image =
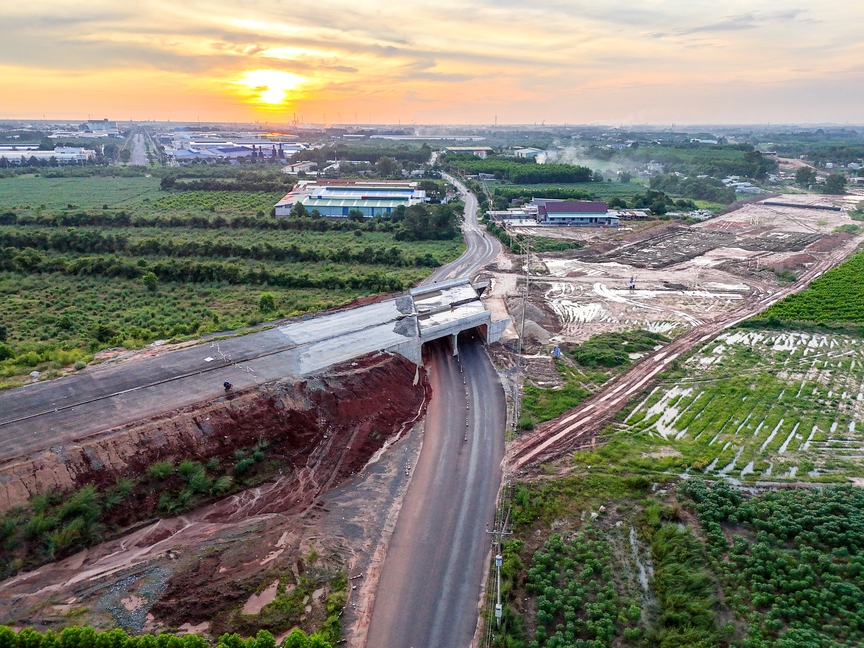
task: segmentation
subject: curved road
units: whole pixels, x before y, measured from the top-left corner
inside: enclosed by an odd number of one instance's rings
[[[489,538],[485,532],[494,517],[504,446],[505,404],[503,389],[480,339],[460,339],[460,359],[453,358],[446,343],[433,343],[426,358],[433,394],[428,409],[423,447],[383,564],[366,645],[370,648],[463,648],[470,645],[477,621],[482,581],[487,568]]]
[[[458,259],[437,269],[422,283],[426,285],[436,282],[463,276],[472,276],[483,266],[495,259],[502,249],[501,243],[495,238],[488,234],[478,222],[477,217],[477,201],[475,196],[460,182],[455,178],[447,174],[442,174],[443,178],[455,185],[465,203],[464,220],[462,229],[466,244],[466,250]]]
[[[387,551],[379,580],[366,646],[370,648],[463,648],[470,645],[476,627],[483,577],[487,568],[489,538],[485,532],[494,517],[496,498],[500,482],[506,420],[505,396],[497,374],[478,336],[472,334],[459,336],[460,359],[453,358],[443,340],[431,345],[425,361],[432,385],[432,397],[428,406],[423,448]],[[495,258],[501,250],[501,242],[487,234],[477,221],[477,198],[454,178],[445,174],[444,178],[456,186],[465,202],[464,233],[467,249],[457,260],[436,270],[424,284],[472,274]]]

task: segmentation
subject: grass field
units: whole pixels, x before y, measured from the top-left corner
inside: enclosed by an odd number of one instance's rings
[[[631,365],[633,358],[652,350],[658,345],[670,341],[665,336],[643,330],[633,330],[621,332],[602,333],[580,345],[562,348],[562,357],[555,361],[555,367],[563,384],[553,388],[528,383],[524,387],[524,395],[522,405],[522,416],[519,423],[522,429],[531,429],[537,424],[553,419],[576,406],[593,393],[600,389],[605,382]]]
[[[737,483],[771,482],[843,482],[854,476],[864,476],[864,433],[858,420],[864,411],[864,347],[858,337],[769,331],[738,331],[725,334],[693,355],[679,370],[662,383],[610,432],[607,445],[595,453],[577,454],[578,463],[611,462],[622,469],[647,474],[659,472],[668,475],[703,475],[729,479]]]
[[[336,306],[362,296],[405,289],[429,274],[432,269],[457,257],[465,247],[461,239],[418,241],[396,240],[397,228],[391,223],[368,223],[349,230],[328,231],[267,229],[276,223],[268,214],[282,193],[251,191],[159,191],[159,178],[131,177],[52,178],[21,176],[0,179],[0,214],[12,213],[0,227],[0,386],[19,384],[33,369],[50,378],[69,366],[82,367],[97,350],[109,347],[137,348],[159,339],[182,339]]]
[[[138,177],[47,178],[28,175],[0,179],[0,211],[44,208],[50,210],[66,209],[70,204],[82,209],[97,209],[105,205],[111,208],[129,208],[144,205],[145,200],[155,200],[160,198],[159,178]]]

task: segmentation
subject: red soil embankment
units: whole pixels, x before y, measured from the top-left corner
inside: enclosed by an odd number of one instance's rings
[[[173,518],[151,523],[70,557],[0,582],[0,622],[17,621],[43,628],[57,622],[64,606],[45,605],[52,600],[72,601],[87,612],[84,621],[99,624],[110,618],[133,631],[140,631],[144,620],[176,626],[185,621],[218,620],[248,597],[262,579],[269,582],[298,564],[304,519],[309,524],[308,510],[324,510],[326,493],[364,468],[379,449],[422,417],[430,392],[425,372],[399,355],[375,354],[330,368],[326,373],[296,383],[284,381],[98,435],[69,446],[55,448],[0,469],[0,484],[6,505],[25,501],[28,494],[52,488],[72,489],[84,483],[113,483],[118,477],[136,474],[156,461],[190,458],[203,463],[214,457],[233,458],[235,449],[267,441],[267,461],[278,461],[278,474],[270,481]],[[135,613],[126,613],[115,604],[105,607],[111,592],[128,591],[147,600]],[[139,518],[146,518],[146,507],[156,502],[145,501],[123,506]]]
[[[68,491],[89,483],[108,487],[119,477],[140,475],[156,461],[170,460],[175,463],[187,458],[202,462],[214,458],[230,460],[237,449],[268,443],[268,459],[279,461],[281,474],[294,473],[303,490],[312,492],[330,483],[337,483],[363,465],[401,423],[415,417],[425,398],[425,379],[415,385],[417,367],[400,356],[378,355],[365,357],[330,369],[324,374],[297,382],[282,381],[215,401],[192,406],[95,435],[0,465],[0,512],[25,504],[31,496],[52,491]],[[158,493],[152,494],[153,502],[146,499],[135,503],[135,509],[155,509]]]

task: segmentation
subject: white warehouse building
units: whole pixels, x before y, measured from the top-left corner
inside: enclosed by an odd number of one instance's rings
[[[22,156],[27,162],[32,158],[39,160],[49,160],[53,157],[60,164],[64,164],[82,162],[94,157],[96,154],[95,150],[75,147],[57,147],[52,150],[46,150],[30,149],[18,150],[13,147],[7,149],[4,147],[0,152],[0,157],[5,157],[9,163],[20,163]]]
[[[323,180],[307,180],[298,182],[294,189],[275,205],[275,216],[287,217],[297,204],[302,204],[307,211],[317,210],[321,216],[333,218],[347,218],[352,211],[358,211],[366,218],[390,214],[401,205],[406,207],[428,201],[425,191],[418,189],[418,183],[410,181]]]

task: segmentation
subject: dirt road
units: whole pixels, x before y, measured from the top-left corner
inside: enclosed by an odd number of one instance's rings
[[[477,608],[489,545],[486,529],[493,520],[504,447],[505,404],[503,389],[480,340],[460,340],[461,363],[452,357],[445,343],[434,343],[427,362],[433,394],[428,406],[424,445],[395,529],[382,570],[366,645],[372,648],[457,648],[469,646],[476,626]]]
[[[788,295],[803,290],[812,281],[847,258],[862,243],[859,237],[846,242],[820,259],[793,284],[782,290],[766,297],[756,298],[729,312],[722,318],[694,328],[664,348],[646,357],[628,371],[609,383],[603,390],[560,417],[540,427],[536,432],[523,435],[508,448],[505,466],[506,474],[517,473],[528,465],[547,461],[592,443],[596,435],[629,400],[644,389],[649,388],[670,363],[684,355],[698,345],[703,344],[724,330],[761,311]]]

